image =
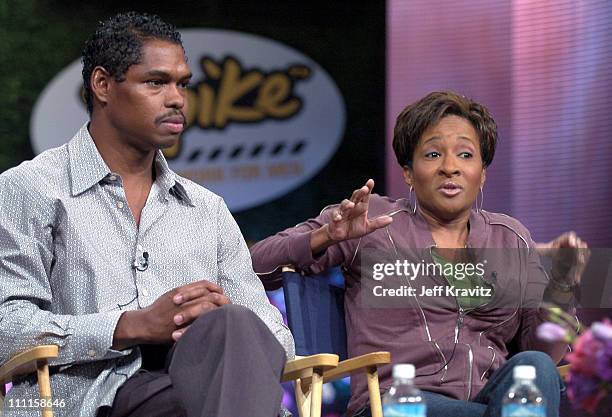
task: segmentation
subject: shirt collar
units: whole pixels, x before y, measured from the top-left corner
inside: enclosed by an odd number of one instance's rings
[[[91,137],[86,124],[85,123],[68,144],[69,159],[71,186],[72,195],[76,196],[87,190],[111,173],[111,172],[99,153]]]
[[[88,130],[88,125],[86,122],[68,144],[71,187],[72,196],[76,196],[87,190],[111,174],[111,172],[98,151],[92,138]],[[179,181],[179,177],[170,169],[166,160],[162,152],[158,150],[155,157],[156,177],[156,181],[164,193],[166,200],[172,195],[176,198],[191,206],[194,206],[193,202],[184,186]]]
[[[156,180],[164,192],[166,200],[172,195],[190,206],[195,206],[186,189],[180,182],[180,177],[170,169],[166,160],[161,150],[158,150],[155,157],[156,175]]]

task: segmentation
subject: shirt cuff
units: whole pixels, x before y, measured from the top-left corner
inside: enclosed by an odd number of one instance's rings
[[[69,336],[64,345],[60,347],[60,354],[57,362],[66,363],[89,362],[114,358],[127,355],[131,352],[131,349],[120,351],[112,349],[114,335],[117,324],[121,316],[126,311],[113,311],[108,312],[89,314],[85,315],[73,316],[70,321],[68,331]]]

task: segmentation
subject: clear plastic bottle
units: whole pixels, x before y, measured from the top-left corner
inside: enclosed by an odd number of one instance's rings
[[[534,382],[536,375],[536,369],[532,366],[523,365],[514,367],[513,372],[514,383],[505,396],[502,405],[502,417],[546,417],[546,408],[545,401],[540,391]]]
[[[422,394],[414,384],[415,368],[412,364],[396,364],[393,368],[393,372],[394,384],[384,396],[382,401],[383,405],[383,413],[384,417],[426,417],[426,405]]]

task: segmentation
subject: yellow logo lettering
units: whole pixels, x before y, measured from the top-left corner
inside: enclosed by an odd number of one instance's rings
[[[296,82],[310,77],[312,70],[304,65],[292,65],[283,70],[277,70],[266,73],[256,68],[246,70],[236,58],[229,56],[220,62],[204,56],[200,62],[204,77],[197,85],[187,91],[188,108],[186,129],[196,126],[202,129],[223,129],[232,123],[258,123],[267,119],[284,120],[295,116],[302,107],[302,100],[293,93]],[[180,154],[181,145],[180,141],[174,146],[163,151],[168,160],[175,158]]]

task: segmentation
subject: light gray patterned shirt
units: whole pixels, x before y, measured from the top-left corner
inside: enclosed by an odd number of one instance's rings
[[[99,406],[112,404],[117,389],[141,367],[141,356],[138,348],[117,351],[111,348],[116,325],[122,312],[146,307],[167,291],[194,281],[205,279],[220,285],[232,302],[250,308],[263,320],[284,347],[290,359],[294,354],[293,339],[278,310],[268,302],[262,285],[253,271],[249,252],[239,229],[221,197],[171,171],[160,151],[156,157],[156,178],[137,227],[128,206],[120,176],[111,172],[101,157],[87,129],[84,125],[69,143],[48,151],[0,175],[0,363],[27,347],[43,344],[56,344],[60,346],[59,358],[51,363],[53,397],[66,400],[63,408],[55,408],[56,416],[94,417]],[[34,375],[16,382],[6,399],[4,413],[8,416],[38,416],[40,411],[6,407],[9,400],[38,398]]]

